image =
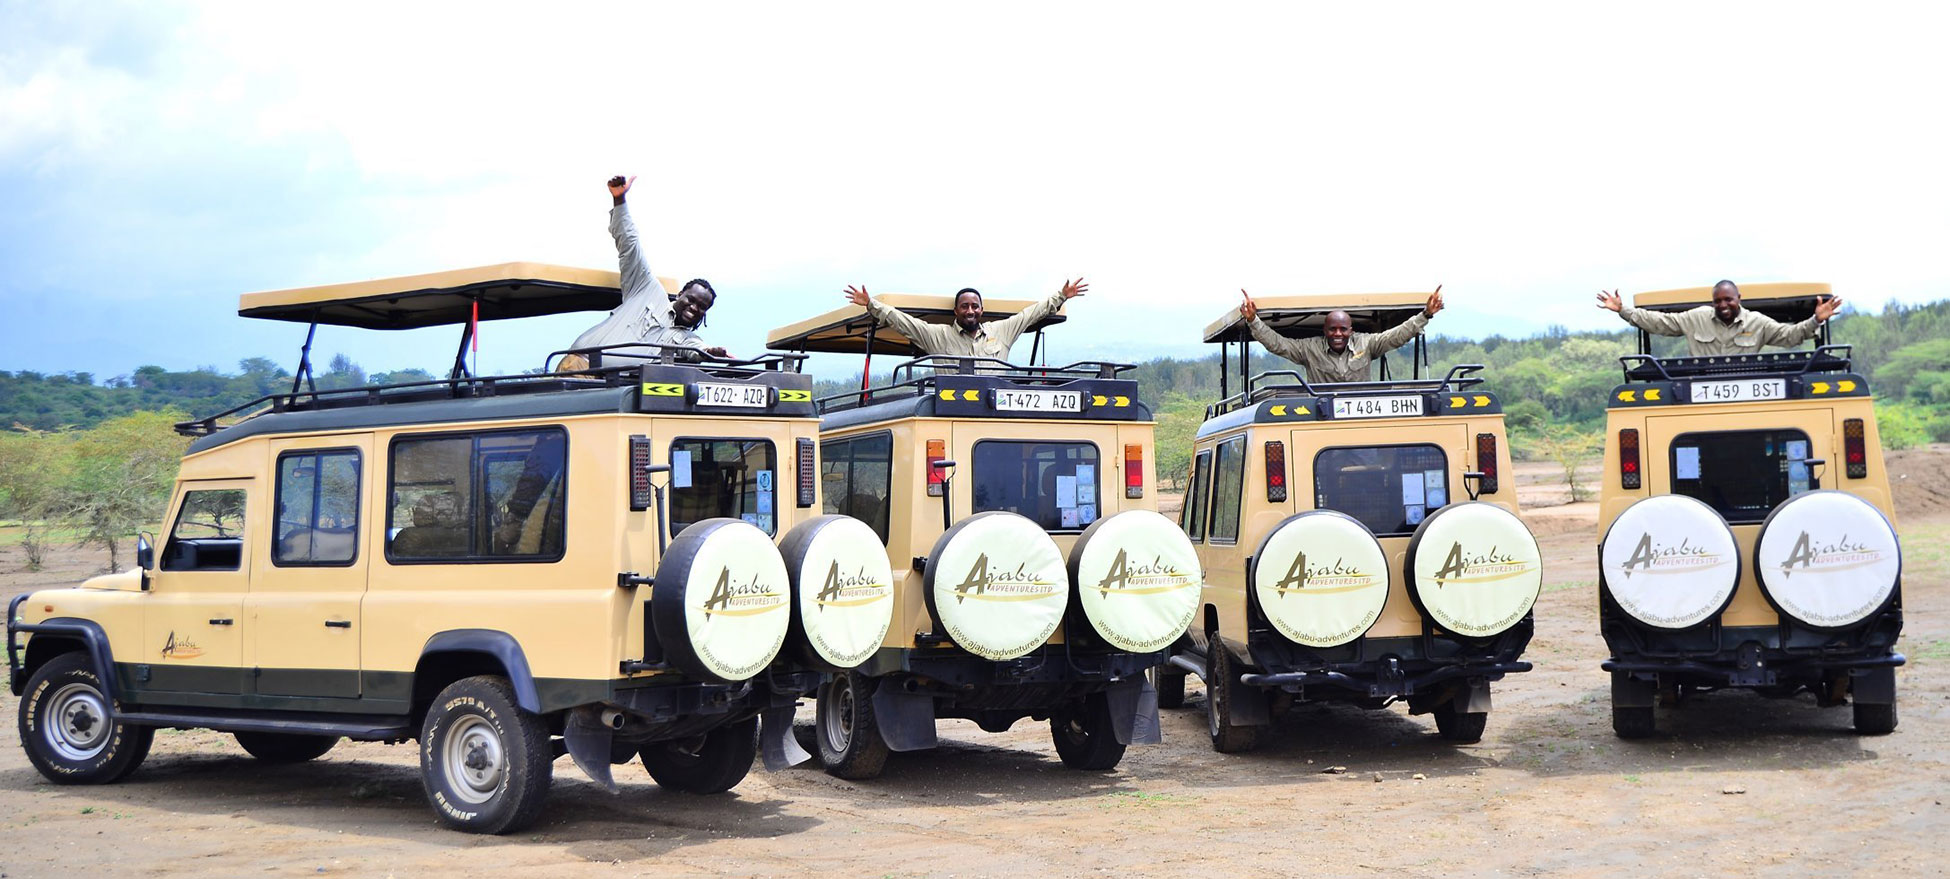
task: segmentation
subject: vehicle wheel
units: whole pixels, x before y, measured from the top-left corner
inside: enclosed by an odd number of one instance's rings
[[[1472,713],[1459,711],[1452,700],[1443,703],[1432,710],[1440,737],[1446,740],[1461,743],[1475,743],[1480,741],[1485,730],[1488,716],[1488,712]]]
[[[476,676],[457,681],[443,690],[425,715],[420,738],[422,781],[429,800],[443,823],[457,830],[498,835],[521,829],[533,821],[545,800],[552,776],[552,747],[545,719],[519,709],[508,681],[500,676]]]
[[[1259,727],[1236,725],[1233,720],[1233,706],[1244,685],[1238,681],[1231,657],[1215,635],[1208,642],[1206,687],[1208,726],[1213,748],[1220,753],[1238,753],[1252,750],[1258,745]]]
[[[651,743],[640,749],[639,754],[646,769],[659,786],[688,793],[704,795],[722,793],[737,785],[749,772],[757,753],[758,717],[754,717],[724,725],[697,737]]]
[[[118,709],[110,702],[86,657],[80,653],[66,653],[47,662],[30,678],[19,705],[18,733],[29,760],[44,777],[57,784],[99,784],[117,781],[132,772],[145,758],[153,738],[153,728],[122,723],[114,719]]]
[[[305,762],[318,758],[331,750],[340,740],[339,736],[253,732],[238,732],[233,735],[241,747],[257,759],[269,763],[281,764]]]
[[[1852,704],[1853,716],[1853,727],[1859,735],[1883,735],[1891,733],[1898,725],[1897,707],[1895,703],[1881,704],[1868,704],[1857,702]]]
[[[1115,768],[1125,753],[1126,745],[1117,741],[1113,728],[1108,699],[1104,692],[1087,696],[1080,705],[1074,705],[1052,715],[1050,722],[1054,745],[1065,766],[1077,770],[1103,771]]]
[[[839,778],[857,780],[874,778],[881,774],[889,754],[889,749],[880,733],[871,700],[877,681],[856,672],[844,672],[835,675],[822,689],[816,704],[816,735],[819,754],[828,773]]]
[[[1167,666],[1156,666],[1149,670],[1153,685],[1158,695],[1158,704],[1161,709],[1171,709],[1182,708],[1185,700],[1186,682],[1187,676],[1185,672],[1171,669]]]
[[[1651,737],[1656,733],[1656,722],[1653,706],[1631,707],[1614,705],[1612,711],[1614,733],[1617,737],[1627,739],[1639,739]]]

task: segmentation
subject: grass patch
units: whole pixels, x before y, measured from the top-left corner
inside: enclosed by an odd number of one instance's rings
[[[1130,791],[1121,791],[1108,794],[1100,807],[1109,808],[1127,806],[1145,808],[1152,808],[1171,805],[1188,805],[1192,803],[1191,799],[1171,794]]]
[[[1583,590],[1596,589],[1596,580],[1579,580],[1555,584],[1547,584],[1542,588],[1542,592],[1549,593],[1577,589]]]
[[[1903,651],[1912,659],[1921,660],[1937,660],[1950,659],[1950,639],[1944,639],[1940,638],[1922,642],[1910,650]]]

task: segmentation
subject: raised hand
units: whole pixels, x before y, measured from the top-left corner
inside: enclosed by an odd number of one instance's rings
[[[864,286],[856,287],[848,286],[845,291],[846,298],[853,304],[857,306],[866,307],[869,303],[869,296],[868,292]]]
[[[1073,281],[1067,280],[1060,291],[1066,300],[1072,298],[1082,295],[1087,291],[1088,286],[1081,277]]]
[[[632,186],[636,177],[632,175],[626,179],[621,174],[608,179],[607,186],[613,198],[618,204],[624,200],[626,194]]]
[[[729,356],[725,347],[716,346],[711,347],[707,347],[703,349],[706,353],[714,357],[726,359],[736,359]]]
[[[1441,285],[1438,286],[1428,299],[1425,305],[1425,314],[1431,318],[1445,306],[1441,295]]]
[[[1608,292],[1601,290],[1597,295],[1597,306],[1615,312],[1622,312],[1622,298],[1616,290]]]
[[[1844,303],[1843,299],[1832,296],[1816,304],[1815,315],[1819,322],[1826,322],[1837,313]]]
[[[1251,296],[1242,287],[1241,292],[1243,301],[1239,311],[1244,319],[1249,321],[1256,318],[1257,310],[1256,303],[1249,297]]]

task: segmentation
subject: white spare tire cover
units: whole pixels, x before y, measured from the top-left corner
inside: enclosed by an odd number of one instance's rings
[[[1774,509],[1763,523],[1755,549],[1756,574],[1766,599],[1782,614],[1815,628],[1834,629],[1855,625],[1883,610],[1891,601],[1901,573],[1900,545],[1894,528],[1877,508],[1854,495],[1832,489],[1796,495]]]
[[[1390,579],[1388,560],[1380,544],[1364,524],[1340,512],[1314,509],[1287,518],[1263,539],[1255,554],[1252,582],[1253,595],[1262,613],[1282,636],[1305,647],[1333,647],[1359,639],[1374,625],[1386,604]]]
[[[1698,625],[1720,614],[1731,601],[1740,578],[1740,552],[1733,532],[1718,513],[1702,501],[1684,495],[1658,495],[1634,502],[1614,521],[1600,542],[1600,564],[1606,588],[1622,611],[1639,622],[1660,629],[1679,630]]]
[[[1179,525],[1151,510],[1130,510],[1096,521],[1085,530],[1071,549],[1068,568],[1077,590],[1077,603],[1090,626],[1104,641],[1124,652],[1145,653],[1163,650],[1187,631],[1199,606],[1203,577],[1195,549]]]
[[[754,526],[737,519],[711,518],[689,525],[673,540],[657,570],[651,600],[652,625],[668,661],[685,672],[726,684],[744,681],[764,670],[781,650],[789,624],[789,581],[783,561],[771,538]]]
[[[868,659],[880,648],[891,625],[894,611],[892,571],[884,544],[870,527],[853,517],[827,514],[802,522],[788,533],[780,547],[794,595],[789,642],[800,659],[830,671],[852,669]]]
[[[1498,634],[1519,623],[1534,604],[1541,590],[1542,570],[1541,551],[1533,535],[1517,515],[1488,502],[1472,501],[1447,505],[1423,521],[1412,536],[1404,557],[1411,597],[1424,616],[1453,634],[1484,639]]]
[[[924,574],[924,594],[929,611],[956,645],[977,656],[998,661],[1024,656],[1044,644],[1057,629],[1068,605],[1069,590],[1063,557],[1052,538],[1034,521],[1011,512],[991,511],[974,515],[950,527],[937,541],[929,554]]]

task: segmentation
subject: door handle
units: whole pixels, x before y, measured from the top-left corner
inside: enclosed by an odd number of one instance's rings
[[[347,620],[328,620],[324,622],[325,627],[350,629],[352,625],[351,621]]]
[[[228,626],[233,624],[233,620],[230,618],[214,618],[207,621],[209,624],[215,626]]]

